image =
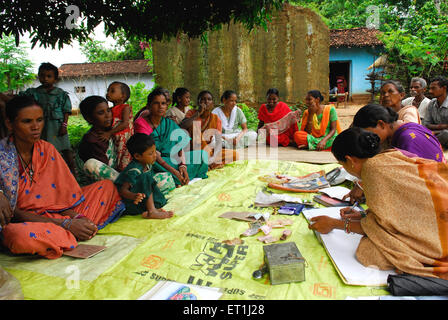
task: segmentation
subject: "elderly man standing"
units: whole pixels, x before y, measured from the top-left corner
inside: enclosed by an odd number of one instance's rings
[[[410,90],[410,95],[412,96],[407,98],[402,101],[403,106],[412,105],[418,108],[419,114],[423,123],[425,117],[428,105],[431,100],[424,95],[427,86],[427,82],[422,78],[415,77],[411,79]]]
[[[448,148],[448,97],[447,93],[448,87],[448,79],[442,76],[440,76],[433,79],[430,84],[429,88],[429,92],[433,98],[429,104],[427,110],[423,124],[435,134],[441,144],[444,148]]]

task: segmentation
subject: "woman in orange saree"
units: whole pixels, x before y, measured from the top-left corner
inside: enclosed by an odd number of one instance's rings
[[[312,90],[308,92],[305,101],[308,109],[303,112],[302,119],[299,127],[299,131],[294,132],[294,140],[298,148],[306,148],[319,151],[324,150],[329,151],[335,138],[341,131],[340,123],[334,106],[328,105],[320,105],[324,98],[318,90]]]
[[[36,254],[51,259],[60,257],[64,250],[69,250],[77,246],[77,240],[81,241],[91,239],[99,229],[116,220],[124,210],[124,206],[116,189],[111,181],[103,180],[83,188],[79,186],[59,153],[53,145],[40,139],[40,134],[43,127],[43,112],[41,107],[32,99],[28,97],[17,97],[8,102],[6,109],[8,118],[6,123],[13,135],[0,141],[0,186],[14,211],[13,220],[2,229],[2,242],[13,254]]]
[[[215,106],[211,92],[205,90],[199,93],[197,101],[199,108],[198,110],[192,109],[186,113],[184,121],[181,122],[180,127],[186,129],[192,138],[191,143],[192,150],[205,150],[209,156],[209,169],[215,169],[221,167],[225,164],[238,160],[239,156],[237,151],[232,149],[226,149],[222,148],[222,124],[220,118],[211,112]],[[200,123],[200,127],[195,125],[195,123]]]
[[[368,208],[366,217],[356,220],[344,219],[340,220],[322,216],[313,218],[311,228],[325,234],[336,228],[344,230],[348,233],[355,232],[363,235],[356,252],[357,260],[365,266],[375,266],[382,270],[394,269],[398,272],[421,276],[438,277],[448,280],[448,164],[427,159],[407,157],[397,150],[390,150],[380,153],[380,138],[374,133],[358,128],[350,128],[341,133],[334,141],[332,152],[340,164],[351,174],[362,179],[364,191]]]

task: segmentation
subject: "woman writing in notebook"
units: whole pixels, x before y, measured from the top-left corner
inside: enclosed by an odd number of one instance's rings
[[[396,269],[397,271],[422,276],[438,277],[448,279],[448,227],[446,215],[448,211],[448,179],[446,175],[448,164],[418,157],[411,158],[394,149],[380,152],[380,138],[376,134],[354,126],[342,132],[333,143],[332,153],[346,171],[362,180],[368,208],[366,217],[359,220],[343,219],[336,219],[325,216],[312,217],[310,228],[321,233],[328,233],[335,229],[340,229],[348,233],[356,233],[364,235],[359,244],[356,253],[357,260],[365,266],[375,266],[382,270]],[[400,192],[405,188],[407,192]]]

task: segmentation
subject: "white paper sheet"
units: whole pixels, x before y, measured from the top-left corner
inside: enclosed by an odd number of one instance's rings
[[[342,230],[336,229],[326,234],[317,233],[320,239],[331,259],[335,267],[343,279],[344,283],[352,285],[377,286],[387,286],[387,276],[391,274],[396,274],[393,270],[387,271],[381,271],[373,267],[364,267],[356,258],[355,254],[360,240],[362,236],[358,234],[348,234]],[[333,207],[328,208],[304,210],[303,213],[306,219],[309,220],[313,217],[324,215],[340,220],[340,208]]]
[[[351,190],[345,187],[340,186],[336,186],[334,187],[324,188],[319,190],[319,193],[322,193],[328,195],[329,197],[341,200],[343,200],[343,197],[348,194]]]
[[[271,194],[267,194],[261,191],[256,195],[255,202],[255,203],[268,205],[269,204],[275,203],[283,201],[293,203],[302,203],[302,199],[297,197],[292,196],[285,194],[274,194],[276,193]]]
[[[159,281],[156,285],[147,292],[141,296],[138,300],[179,300],[179,295],[191,296],[189,300],[217,300],[221,297],[223,293],[222,289],[218,288],[208,287],[189,284],[184,284],[172,281]],[[176,295],[177,292],[182,289],[182,293]]]

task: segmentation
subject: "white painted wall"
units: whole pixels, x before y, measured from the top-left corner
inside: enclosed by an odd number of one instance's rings
[[[128,75],[122,74],[123,75],[100,76],[69,78],[64,78],[58,82],[56,86],[69,93],[70,98],[72,105],[72,109],[78,109],[79,103],[85,98],[92,95],[97,95],[105,97],[108,85],[114,81],[118,81],[123,82],[130,86],[141,82],[145,84],[145,89],[150,90],[154,85],[154,77],[150,74],[132,74]],[[76,93],[75,87],[82,87],[83,85],[86,89],[86,93]],[[41,85],[37,78],[29,87],[36,87]]]

